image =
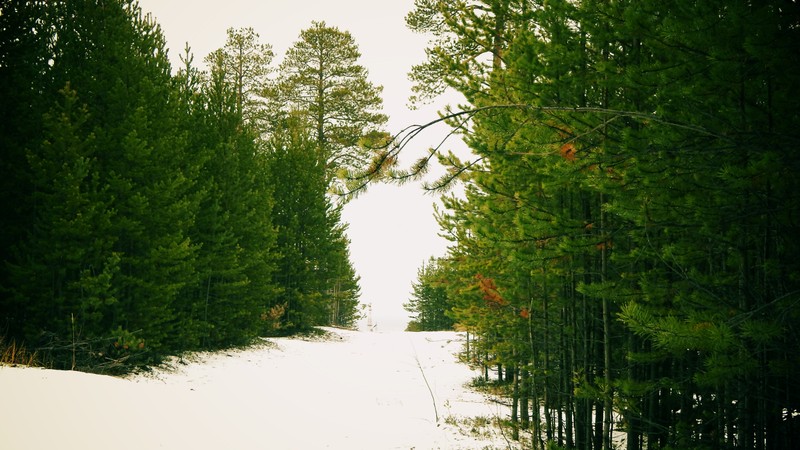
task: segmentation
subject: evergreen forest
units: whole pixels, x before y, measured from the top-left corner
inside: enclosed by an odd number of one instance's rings
[[[409,328],[438,327],[439,307],[469,336],[465,357],[483,372],[483,382],[508,395],[510,436],[535,449],[792,449],[800,439],[800,278],[800,5],[788,0],[611,0],[468,0],[453,2],[417,0],[406,22],[411,29],[431,35],[426,60],[411,69],[416,101],[424,102],[451,88],[464,95],[464,105],[443,111],[440,120],[407,130],[374,161],[375,171],[360,174],[360,182],[371,177],[400,181],[422,177],[430,161],[439,160],[447,170],[441,178],[427,181],[428,189],[443,191],[460,181],[463,191],[446,195],[437,216],[442,234],[452,242],[446,255],[423,266],[407,307],[415,314]],[[395,155],[423,128],[445,122],[466,141],[473,153],[469,158],[437,147],[410,168],[397,167]]]
[[[370,83],[350,33],[313,21],[277,64],[272,48],[251,28],[230,29],[218,48],[197,64],[188,44],[177,68],[170,65],[161,28],[131,0],[4,0],[0,14],[0,338],[26,345],[53,367],[112,372],[184,351],[247,344],[257,337],[303,331],[319,325],[352,326],[359,316],[359,289],[341,216],[342,203],[374,182],[406,182],[424,178],[431,164],[444,166],[443,175],[423,184],[443,197],[436,216],[450,249],[421,267],[406,308],[413,315],[409,330],[457,329],[468,335],[464,361],[482,370],[481,383],[506,396],[509,437],[532,449],[718,449],[789,450],[800,436],[800,262],[800,4],[795,0],[417,0],[405,19],[409,29],[430,37],[425,59],[410,69],[414,104],[428,103],[453,90],[465,99],[424,125],[410,127],[389,139],[379,86]],[[399,153],[432,126],[446,126],[469,146],[470,155],[449,151],[442,142],[409,167],[400,167]]]
[[[353,326],[359,317],[359,281],[351,263],[341,211],[343,201],[330,194],[341,168],[356,164],[370,151],[359,144],[363,136],[379,135],[387,118],[382,112],[381,88],[368,82],[356,44],[349,33],[316,21],[302,33],[278,67],[271,48],[252,28],[231,29],[199,66],[187,43],[180,67],[171,67],[160,26],[132,0],[8,0],[0,5],[0,142],[2,153],[0,186],[0,335],[6,348],[26,348],[48,367],[119,373],[185,351],[245,345],[257,337],[302,332],[320,325]]]

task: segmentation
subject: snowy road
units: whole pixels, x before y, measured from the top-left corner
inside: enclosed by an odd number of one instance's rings
[[[331,330],[336,336],[329,340],[272,339],[270,347],[209,355],[190,365],[178,365],[175,371],[123,379],[70,372],[0,367],[0,449],[212,449],[471,449],[506,447],[506,442],[491,429],[483,428],[482,438],[468,433],[469,426],[453,427],[453,419],[462,422],[471,417],[493,417],[506,413],[463,385],[477,374],[455,360],[462,336],[455,333],[371,333]]]

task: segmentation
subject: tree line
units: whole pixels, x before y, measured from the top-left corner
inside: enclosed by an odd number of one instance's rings
[[[417,280],[412,283],[411,299],[403,305],[405,310],[413,315],[405,330],[410,331],[433,331],[452,330],[454,325],[453,318],[448,314],[449,306],[446,284],[446,276],[443,272],[444,264],[436,258],[431,257],[417,272]]]
[[[381,113],[381,88],[370,83],[351,34],[317,21],[303,31],[278,68],[272,66],[273,52],[251,28],[229,30],[224,46],[207,56],[204,71],[195,64],[188,44],[176,71],[171,67],[160,27],[133,2],[120,0],[10,1],[0,6],[0,136],[2,147],[0,234],[0,336],[23,343],[54,367],[96,370],[153,362],[169,353],[244,344],[258,336],[291,333],[319,325],[352,326],[358,317],[358,278],[352,266],[339,202],[330,193],[343,171],[355,168],[369,151],[361,139],[380,136],[386,116]]]
[[[468,161],[438,149],[407,171],[392,167],[393,156],[419,128],[411,129],[375,161],[380,170],[360,174],[405,180],[422,173],[427,161],[438,159],[449,170],[429,188],[442,189],[462,180],[465,194],[447,196],[437,216],[443,233],[452,243],[446,256],[435,261],[436,279],[425,276],[432,264],[421,271],[419,283],[430,289],[445,288],[447,314],[472,337],[469,358],[502,385],[509,396],[513,436],[533,448],[612,449],[623,436],[626,449],[790,449],[800,437],[799,339],[800,261],[799,109],[800,81],[800,6],[794,1],[553,1],[495,0],[452,2],[417,0],[406,21],[413,30],[432,33],[427,60],[411,70],[420,102],[453,88],[467,99],[460,109],[444,111],[443,118],[469,145],[475,158]]]

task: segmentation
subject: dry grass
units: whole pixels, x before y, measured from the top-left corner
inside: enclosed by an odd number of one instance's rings
[[[449,425],[456,427],[463,435],[477,438],[492,439],[495,432],[493,428],[499,425],[498,420],[483,416],[467,417],[449,415],[444,418],[444,422]]]
[[[7,341],[0,337],[0,364],[15,366],[40,366],[40,364],[37,352],[31,352],[26,349],[24,345],[18,345],[15,340]]]

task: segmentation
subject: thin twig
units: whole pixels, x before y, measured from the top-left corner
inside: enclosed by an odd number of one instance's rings
[[[435,416],[437,427],[439,423],[439,418],[438,411],[436,403],[436,400],[428,381],[417,354],[417,353],[414,345],[412,341],[411,345],[414,352],[414,358],[421,373],[432,400]]]

